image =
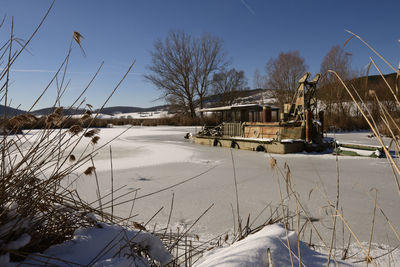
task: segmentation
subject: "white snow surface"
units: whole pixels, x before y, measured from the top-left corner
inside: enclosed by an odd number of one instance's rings
[[[235,202],[232,155],[235,165],[240,203],[241,218],[245,218],[250,214],[254,217],[267,205],[280,206],[276,172],[268,168],[268,159],[273,156],[282,170],[287,163],[290,169],[296,188],[310,216],[329,226],[332,221],[331,217],[324,215],[321,209],[327,202],[317,191],[316,185],[323,189],[331,199],[335,199],[337,186],[336,181],[338,167],[340,171],[340,206],[344,208],[346,219],[361,241],[369,241],[373,202],[366,193],[373,188],[379,189],[378,202],[397,230],[400,226],[399,201],[397,192],[393,186],[393,176],[387,159],[375,159],[359,157],[338,157],[338,161],[331,153],[303,153],[279,155],[224,148],[211,147],[193,144],[183,138],[186,132],[196,133],[202,127],[159,127],[133,127],[97,152],[94,160],[102,196],[110,192],[110,144],[112,149],[114,188],[122,188],[117,194],[125,194],[138,189],[134,209],[134,213],[139,215],[134,219],[139,222],[146,222],[162,206],[167,207],[171,206],[171,194],[175,194],[174,208],[171,218],[171,225],[186,230],[211,203],[216,204],[191,230],[197,234],[208,237],[231,231],[233,226],[231,204]],[[228,264],[228,258],[238,259],[238,266],[264,263],[266,250],[270,247],[273,261],[282,262],[273,266],[287,266],[288,252],[281,242],[286,240],[282,233],[282,226],[276,225],[267,228],[227,248],[223,248],[207,256],[201,264]],[[102,237],[109,237],[121,230],[116,226],[107,226],[105,233],[100,229],[79,230],[75,239],[48,250],[85,265],[96,256],[81,255],[92,247],[82,243],[88,238],[102,244]],[[375,227],[380,226],[379,230],[374,230],[373,243],[378,247],[386,243],[392,248],[399,245],[385,219],[377,213]],[[74,175],[71,179],[74,186],[86,201],[97,200],[95,178],[83,176],[76,181]],[[378,145],[375,138],[369,138],[370,132],[330,134],[340,141]],[[96,149],[127,129],[126,127],[116,127],[109,129],[101,129],[99,143],[89,149]],[[326,256],[310,251],[302,244],[301,250],[304,254],[304,262],[310,257],[309,266],[326,266]],[[126,266],[129,260],[125,258],[114,258],[106,256],[97,262],[98,266]],[[128,217],[132,203],[128,202],[114,207],[115,214],[122,217]],[[170,211],[164,208],[151,222],[165,226]],[[87,146],[83,142],[73,154],[78,155]],[[91,164],[89,162],[76,171],[77,176]],[[132,193],[118,201],[129,201],[136,194]],[[331,231],[321,233],[325,239],[329,240]],[[297,242],[296,235],[291,233],[288,240]],[[400,259],[399,253],[397,248],[394,261]],[[0,262],[9,256],[0,256]],[[152,194],[161,189],[160,193]],[[261,218],[256,222],[263,222]]]
[[[34,254],[18,266],[27,266],[36,264],[52,266],[70,266],[75,264],[97,266],[150,266],[148,260],[142,257],[132,256],[129,245],[130,243],[134,243],[147,250],[151,259],[158,261],[163,267],[171,260],[171,256],[162,243],[159,238],[146,232],[138,231],[114,225],[109,225],[101,222],[97,226],[85,229],[80,229],[76,230],[72,239],[59,245],[55,245],[46,250],[41,254]]]
[[[203,257],[200,263],[194,266],[200,267],[215,266],[219,267],[262,266],[272,266],[268,259],[267,250],[270,249],[272,262],[273,266],[292,266],[289,254],[289,243],[292,253],[292,258],[294,266],[299,266],[299,258],[301,259],[301,263],[309,267],[327,266],[328,259],[327,255],[319,253],[311,249],[301,241],[299,247],[296,232],[288,232],[288,240],[286,237],[286,231],[282,224],[273,224],[265,227],[258,232],[247,237],[243,240],[239,241],[228,247],[216,249],[211,251]],[[340,261],[340,266],[353,266],[351,265]],[[331,259],[331,266],[336,266],[335,262]],[[300,248],[300,256],[297,249]]]

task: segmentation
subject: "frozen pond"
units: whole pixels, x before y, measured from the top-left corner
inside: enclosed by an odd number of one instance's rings
[[[378,189],[378,202],[396,229],[400,229],[400,198],[397,193],[391,168],[386,159],[378,159],[358,157],[336,157],[331,154],[309,154],[305,153],[281,155],[196,145],[183,138],[186,132],[196,132],[196,127],[162,127],[135,127],[130,129],[111,143],[113,160],[114,189],[124,187],[114,194],[119,195],[138,189],[132,214],[137,214],[135,221],[146,223],[162,206],[161,212],[149,224],[165,224],[168,218],[173,194],[174,194],[174,206],[171,218],[171,224],[178,227],[190,226],[211,204],[215,204],[194,227],[197,232],[204,235],[222,233],[232,230],[233,226],[232,206],[236,207],[235,188],[231,152],[234,160],[239,194],[240,212],[244,221],[251,214],[250,222],[269,204],[273,209],[281,203],[277,180],[280,179],[282,190],[287,190],[276,170],[271,170],[269,166],[269,158],[274,157],[282,171],[286,163],[289,167],[294,184],[304,206],[312,217],[322,222],[321,231],[329,241],[332,218],[325,215],[324,209],[328,204],[321,192],[325,192],[333,203],[336,199],[337,177],[339,173],[340,187],[340,198],[339,207],[343,207],[345,217],[352,229],[363,242],[369,239],[374,203],[368,196],[368,192],[374,188]],[[95,163],[102,195],[109,193],[111,188],[110,149],[108,145],[98,152]],[[377,209],[373,242],[389,244],[395,246],[398,242],[380,212]],[[92,200],[96,199],[96,186],[94,177],[83,177],[75,185],[85,199]],[[334,134],[338,140],[356,143],[376,143],[375,138],[368,138],[369,133]],[[101,129],[99,146],[116,136],[127,128]],[[132,205],[132,201],[114,207],[114,213],[123,217],[129,217]],[[123,198],[116,200],[115,203],[132,200],[136,194],[132,192]],[[260,217],[258,223],[269,216],[269,207]],[[166,188],[162,192],[145,197],[143,196]],[[295,205],[290,207],[295,212]]]

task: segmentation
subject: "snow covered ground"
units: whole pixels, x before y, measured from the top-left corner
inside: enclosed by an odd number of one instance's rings
[[[129,244],[134,243],[143,249],[147,249],[150,259],[156,260],[163,265],[169,264],[171,256],[161,241],[156,237],[146,232],[132,230],[119,226],[102,223],[98,223],[97,226],[85,229],[78,229],[74,234],[73,239],[65,242],[61,244],[52,246],[40,255],[32,255],[21,264],[10,264],[10,266],[67,266],[94,266],[98,267],[111,266],[135,266],[139,267],[150,266],[149,262],[146,258],[142,257],[133,256]]]
[[[133,127],[111,142],[114,185],[114,189],[122,188],[114,195],[129,194],[113,203],[127,202],[115,205],[114,213],[122,217],[128,217],[135,197],[133,213],[137,222],[146,222],[162,207],[161,212],[152,220],[152,224],[165,225],[168,218],[172,195],[175,197],[171,220],[173,227],[182,229],[189,226],[213,203],[213,208],[194,226],[193,231],[205,239],[216,234],[231,232],[234,224],[231,205],[236,205],[233,165],[234,161],[239,195],[240,215],[244,218],[254,218],[269,204],[273,209],[281,204],[277,180],[280,179],[276,171],[269,168],[269,158],[274,156],[279,167],[284,169],[286,163],[290,167],[292,179],[307,212],[325,228],[321,228],[321,234],[325,240],[330,240],[332,217],[325,214],[324,209],[328,204],[321,192],[325,192],[331,201],[335,200],[338,174],[340,183],[340,198],[339,207],[343,208],[345,218],[359,239],[363,242],[369,241],[374,203],[368,195],[371,189],[377,188],[378,202],[396,230],[400,229],[400,199],[394,186],[393,174],[387,160],[358,157],[336,157],[331,154],[303,153],[284,155],[272,155],[265,153],[195,145],[184,139],[185,133],[198,131],[201,127]],[[205,267],[221,258],[226,262],[226,256],[230,253],[237,255],[239,249],[245,256],[248,250],[255,251],[254,246],[265,241],[270,245],[274,262],[279,253],[275,253],[273,248],[282,249],[278,236],[282,234],[278,226],[274,226],[236,244],[231,250],[217,251],[203,261]],[[95,164],[102,196],[111,191],[111,174],[110,149],[108,145],[96,153]],[[399,243],[383,216],[377,211],[373,240],[376,248],[384,244],[395,248]],[[93,201],[97,199],[95,178],[83,176],[73,183],[84,199]],[[368,132],[329,135],[341,141],[376,144],[376,139],[368,137]],[[101,130],[99,143],[93,149],[102,145],[127,129],[125,126]],[[349,235],[347,230],[342,244],[341,229],[338,234],[336,247],[345,247]],[[254,226],[269,217],[269,208],[254,222]],[[307,250],[306,255],[319,259],[320,255]],[[88,163],[76,172],[79,176],[90,164]],[[326,266],[326,261],[318,261],[313,266]],[[320,244],[315,232],[312,237],[313,243]],[[260,256],[265,260],[266,245]],[[78,147],[76,154],[84,148],[83,144]],[[244,244],[244,251],[238,248]]]

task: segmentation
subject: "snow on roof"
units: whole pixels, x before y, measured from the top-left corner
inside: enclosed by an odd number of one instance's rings
[[[199,109],[200,112],[204,112],[223,111],[239,109],[254,108],[260,109],[264,106],[269,107],[273,110],[278,110],[279,108],[272,106],[267,105],[251,104],[241,104],[239,105],[223,106],[219,107],[207,108]]]

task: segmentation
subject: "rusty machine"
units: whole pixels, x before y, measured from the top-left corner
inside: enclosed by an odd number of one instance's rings
[[[309,82],[310,73],[306,73],[299,81],[292,102],[284,105],[283,112],[280,112],[278,108],[265,105],[241,105],[222,107],[203,109],[199,111],[203,112],[212,113],[223,122],[216,127],[206,127],[192,138],[195,143],[216,146],[220,146],[260,151],[267,151],[273,153],[290,153],[304,151],[316,151],[323,150],[328,147],[332,143],[326,141],[323,137],[323,111],[318,112],[317,105],[316,92],[317,84],[320,78],[320,74],[318,74]]]

